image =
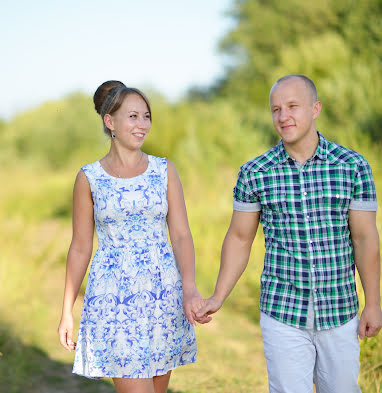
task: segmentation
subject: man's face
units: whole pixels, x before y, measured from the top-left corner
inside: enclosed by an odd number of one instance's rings
[[[290,78],[279,83],[272,88],[270,96],[270,104],[273,122],[275,128],[285,144],[296,147],[301,143],[305,142],[310,138],[316,138],[316,131],[314,122],[315,118],[320,114],[321,104],[319,101],[314,102],[313,94],[305,82],[298,78]]]

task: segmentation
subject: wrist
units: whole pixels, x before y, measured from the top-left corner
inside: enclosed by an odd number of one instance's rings
[[[377,301],[373,301],[375,302],[365,302],[365,308],[376,308],[380,309],[381,307],[381,303]]]
[[[188,293],[197,291],[196,285],[194,281],[189,281],[191,282],[183,282],[182,285],[183,293]]]
[[[380,308],[381,306],[381,300],[379,290],[377,291],[378,290],[374,291],[368,291],[368,293],[365,293],[365,307],[372,308]]]
[[[224,295],[220,293],[215,291],[213,295],[212,294],[212,299],[221,304],[221,306],[224,302],[226,298],[226,296],[224,296]]]
[[[62,311],[62,318],[71,317],[72,317],[72,309],[70,308],[64,308]]]

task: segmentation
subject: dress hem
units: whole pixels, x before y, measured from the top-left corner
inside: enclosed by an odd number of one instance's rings
[[[196,358],[195,360],[185,363],[181,363],[167,369],[167,371],[164,371],[160,373],[154,375],[141,377],[131,377],[110,375],[96,376],[85,375],[85,374],[78,372],[73,370],[72,373],[89,379],[93,379],[112,378],[120,378],[135,379],[152,378],[157,376],[161,376],[167,374],[168,372],[173,370],[179,367],[187,365],[196,363]]]

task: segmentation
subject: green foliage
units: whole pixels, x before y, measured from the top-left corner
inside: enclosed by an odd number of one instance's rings
[[[328,126],[324,131],[335,139],[338,134],[338,127],[355,132],[362,132],[378,142],[382,142],[381,119],[382,100],[379,93],[382,86],[381,74],[382,50],[382,3],[378,0],[367,0],[360,2],[352,0],[328,0],[317,2],[308,2],[301,0],[290,0],[286,1],[236,0],[230,14],[236,22],[235,28],[221,41],[221,51],[231,57],[234,65],[218,88],[213,89],[226,97],[233,97],[243,107],[255,104],[266,111],[269,90],[273,83],[280,77],[287,74],[296,73],[306,74],[316,82],[324,110],[321,116],[322,123]]]
[[[105,139],[102,135],[101,120],[96,115],[89,97],[77,93],[58,101],[48,102],[37,108],[17,116],[6,125],[2,136],[4,141],[1,148],[13,154],[13,158],[17,160],[31,160],[38,163],[42,166],[46,166],[54,168],[61,168],[68,164],[75,157],[79,154],[85,158],[91,156],[94,150],[104,150]]]
[[[5,129],[5,123],[6,125],[5,120],[4,122],[1,118],[0,121],[0,135],[2,135]]]
[[[3,190],[2,198],[0,198],[0,209],[3,211],[6,218],[18,218],[30,222],[37,222],[53,218],[70,219],[72,210],[72,192],[75,174],[74,170],[71,177],[66,173],[56,172],[54,177],[44,168],[37,169],[33,166],[31,169],[12,167],[12,178],[6,177],[5,183],[8,185]],[[22,183],[18,179],[23,179]]]
[[[301,0],[234,0],[230,14],[236,25],[221,42],[221,51],[231,57],[231,66],[224,77],[209,89],[191,89],[186,99],[171,104],[158,92],[149,92],[153,113],[153,126],[144,147],[147,153],[167,157],[175,163],[184,187],[190,223],[196,248],[198,284],[204,296],[211,294],[218,271],[220,249],[232,212],[232,190],[240,165],[260,154],[279,140],[273,129],[268,107],[268,91],[277,78],[290,73],[302,73],[311,77],[316,83],[323,110],[318,120],[318,128],[327,137],[362,153],[371,163],[379,196],[382,185],[382,168],[380,153],[382,142],[382,72],[382,4],[380,0],[323,0],[319,2],[308,2]],[[45,351],[55,352],[40,343],[53,341],[52,332],[40,328],[48,325],[55,331],[58,317],[47,302],[49,295],[63,286],[63,267],[70,238],[70,224],[72,187],[76,173],[83,164],[97,160],[107,153],[110,141],[103,134],[101,120],[94,110],[91,98],[79,93],[75,93],[60,100],[48,102],[8,121],[0,121],[0,180],[3,185],[0,197],[0,216],[3,222],[1,251],[2,275],[1,298],[8,300],[0,308],[3,318],[21,329],[11,334],[8,327],[0,328],[0,345],[10,354],[9,363],[15,369],[13,377],[26,384],[9,383],[15,391],[29,389],[28,380],[33,374],[45,372],[40,365],[62,367],[48,359]],[[264,252],[261,230],[255,241],[249,266],[228,300],[221,330],[230,334],[240,334],[232,320],[239,318],[237,312],[248,317],[255,329],[258,318],[259,278],[262,268]],[[361,342],[361,382],[364,392],[377,392],[382,383],[382,334],[377,338]],[[216,339],[214,350],[207,349],[200,357],[207,356],[206,369],[218,359],[237,359],[229,367],[244,367],[239,359],[249,354],[238,346],[233,352],[226,348],[229,344],[220,333],[212,330],[206,340],[206,349]],[[228,377],[215,370],[211,381],[209,370],[206,374],[199,370],[193,381],[201,374],[205,381],[199,391],[226,392],[228,388],[221,381]],[[247,391],[256,386],[243,378],[234,391]],[[175,383],[185,392],[196,391],[191,388],[180,381]],[[4,373],[4,350],[0,360],[0,378]],[[28,328],[17,320],[18,314],[28,321]],[[382,232],[382,221],[380,213],[377,220],[378,229]],[[28,362],[39,363],[28,368]],[[22,353],[26,361],[19,360]]]
[[[291,0],[282,2],[275,0],[265,2],[260,0],[250,1],[236,0],[231,14],[237,22],[235,28],[221,41],[221,51],[235,58],[237,66],[233,68],[228,76],[226,86],[223,86],[223,91],[231,91],[242,97],[243,92],[244,98],[264,107],[264,99],[268,94],[270,85],[274,82],[273,68],[281,63],[281,52],[290,47],[296,47],[301,38],[307,39],[318,36],[339,25],[338,17],[331,6],[334,1],[324,1],[309,3],[299,0]]]

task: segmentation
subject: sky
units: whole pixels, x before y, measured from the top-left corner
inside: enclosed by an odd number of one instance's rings
[[[74,91],[82,91],[87,94],[93,94],[98,85],[109,79],[121,80],[127,85],[143,89],[154,88],[171,100],[179,99],[191,86],[207,86],[224,73],[223,57],[218,52],[218,42],[232,27],[232,21],[226,14],[232,4],[232,0],[68,0],[64,1],[52,0],[2,0],[0,7],[0,46],[1,56],[0,69],[2,92],[0,96],[0,118],[7,120],[16,114],[38,105],[45,101],[60,98]]]

